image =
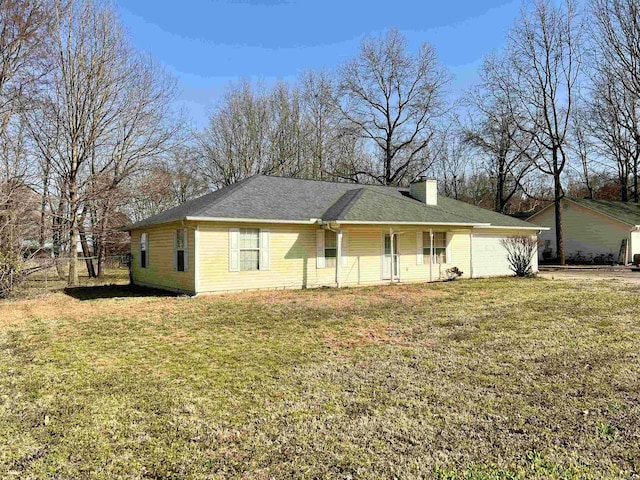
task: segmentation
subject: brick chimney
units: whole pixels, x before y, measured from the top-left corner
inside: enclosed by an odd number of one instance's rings
[[[437,180],[433,179],[428,179],[424,177],[421,177],[410,185],[410,195],[414,198],[428,205],[437,205]]]

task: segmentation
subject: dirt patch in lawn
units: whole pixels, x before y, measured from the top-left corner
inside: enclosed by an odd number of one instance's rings
[[[324,332],[323,339],[324,343],[330,347],[336,349],[362,347],[373,345],[385,345],[410,346],[409,338],[387,323],[379,321],[373,322],[368,322],[361,320],[356,323],[348,326],[343,334],[334,330],[328,330]]]
[[[359,287],[339,289],[330,288],[314,289],[305,291],[293,290],[263,291],[235,293],[212,298],[223,298],[227,300],[241,300],[249,301],[264,305],[282,305],[301,306],[313,308],[340,309],[357,309],[363,306],[373,306],[391,302],[397,302],[408,306],[418,304],[425,300],[440,297],[445,297],[449,295],[446,291],[424,288],[416,289],[415,285],[392,285],[377,287]]]

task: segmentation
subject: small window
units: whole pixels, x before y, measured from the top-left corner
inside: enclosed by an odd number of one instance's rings
[[[139,248],[140,260],[140,268],[147,268],[148,263],[147,254],[147,250],[148,234],[143,232],[140,236],[140,244]]]
[[[325,230],[325,257],[326,267],[336,267],[337,249],[337,235],[335,231]]]
[[[239,247],[240,255],[240,271],[248,271],[259,270],[260,266],[260,233],[259,229],[240,228],[240,243]]]
[[[433,249],[434,256],[433,263],[438,264],[446,264],[446,232],[433,232],[433,238],[434,242]],[[430,263],[431,245],[429,232],[423,232],[423,252],[425,259],[425,263]]]
[[[187,259],[186,250],[186,238],[185,229],[178,229],[176,232],[176,270],[182,272],[186,270]]]

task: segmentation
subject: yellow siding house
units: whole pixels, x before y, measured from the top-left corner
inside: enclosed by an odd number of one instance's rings
[[[201,197],[129,226],[131,235],[132,279],[135,284],[191,294],[263,289],[355,286],[397,282],[423,282],[447,279],[453,267],[457,267],[466,278],[512,274],[501,239],[510,236],[536,236],[540,227],[437,195],[435,180],[419,180],[408,188],[398,188],[306,180],[258,175]],[[537,271],[537,258],[532,261]]]

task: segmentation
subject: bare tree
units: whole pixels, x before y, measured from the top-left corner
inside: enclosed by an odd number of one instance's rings
[[[594,196],[594,190],[592,182],[592,177],[594,166],[593,156],[594,154],[594,143],[590,128],[590,121],[588,108],[584,105],[578,105],[572,117],[572,141],[570,147],[571,150],[578,159],[580,163],[578,168],[580,181],[586,189],[588,198],[593,200]]]
[[[176,121],[171,122],[170,103],[175,97],[174,79],[166,74],[153,60],[146,56],[141,56],[129,51],[129,56],[122,65],[127,71],[123,73],[120,88],[120,97],[111,126],[105,132],[90,161],[89,191],[85,203],[91,219],[91,234],[93,255],[97,257],[97,276],[103,276],[108,247],[108,239],[114,235],[114,227],[121,226],[113,223],[114,215],[128,202],[131,195],[128,190],[121,188],[124,181],[138,169],[144,167],[148,160],[168,151],[176,141],[180,141],[179,130],[180,123]]]
[[[186,144],[173,146],[170,151],[145,164],[145,168],[139,170],[133,175],[127,178],[123,188],[135,194],[126,197],[126,204],[122,206],[122,211],[126,212],[132,221],[138,221],[197,197],[208,192],[208,183],[202,177],[198,161],[200,152],[197,146]]]
[[[329,72],[308,70],[303,73],[299,80],[301,96],[301,104],[304,129],[304,140],[303,151],[306,157],[306,166],[302,172],[306,177],[315,179],[334,178],[329,172],[333,170],[337,159],[340,155],[339,146],[341,138],[340,131],[340,114],[337,104],[337,97],[335,81]]]
[[[459,133],[456,127],[456,123],[452,123],[448,128],[436,133],[432,141],[432,148],[433,162],[428,171],[429,173],[433,172],[435,177],[439,180],[438,184],[438,188],[442,194],[450,198],[459,199],[464,195],[467,186],[466,175],[470,160],[468,145],[463,142]]]
[[[522,117],[517,119],[519,129],[532,137],[536,147],[541,151],[535,165],[539,170],[553,179],[554,189],[556,240],[556,253],[560,264],[565,264],[561,201],[564,195],[562,175],[567,163],[567,146],[571,122],[572,107],[577,93],[577,85],[582,63],[581,40],[583,29],[575,4],[570,0],[558,7],[549,0],[535,0],[531,9],[523,11],[510,34],[507,50],[510,74],[504,78],[505,85],[512,93],[511,97],[516,109],[522,112]]]
[[[383,38],[367,38],[362,42],[360,53],[353,59],[345,63],[340,70],[340,88],[342,112],[354,135],[362,137],[368,142],[372,161],[366,168],[350,172],[348,178],[352,180],[368,179],[386,185],[396,185],[409,180],[425,171],[431,162],[428,148],[434,134],[434,122],[445,113],[444,89],[451,77],[438,61],[434,47],[424,43],[417,54],[412,55],[407,52],[406,39],[396,30],[391,30]]]
[[[55,3],[55,21],[52,26],[49,59],[52,69],[34,99],[35,108],[27,117],[32,136],[52,180],[49,185],[58,188],[59,200],[53,219],[62,217],[68,234],[69,270],[68,284],[77,285],[78,275],[76,257],[76,241],[92,235],[92,244],[98,257],[104,259],[104,240],[111,215],[117,207],[119,184],[135,170],[142,159],[162,151],[171,136],[163,121],[171,96],[171,83],[151,60],[137,54],[132,48],[112,5],[107,2],[71,2],[67,4]],[[84,257],[90,256],[88,246],[83,244]],[[87,260],[89,274],[94,270],[92,264]],[[99,262],[98,273],[102,273],[103,262]]]
[[[25,140],[25,124],[21,115],[27,107],[25,100],[32,92],[46,70],[42,61],[46,30],[49,19],[47,6],[44,1],[36,0],[29,1],[5,0],[0,3],[0,210],[0,297],[9,295],[19,279],[23,278],[26,266],[24,260],[33,239],[34,211],[37,207],[37,198],[31,190],[34,183],[34,170],[28,158]]]
[[[261,88],[257,91],[246,81],[236,85],[230,86],[217,109],[210,115],[208,127],[198,135],[199,143],[203,158],[202,173],[214,188],[229,185],[257,173],[262,173],[267,169],[265,159],[267,155],[269,136],[269,116],[268,101]]]
[[[617,169],[621,201],[629,200],[629,182],[631,178],[631,195],[636,203],[640,201],[639,180],[640,156],[640,7],[636,0],[593,0],[591,4],[594,20],[590,31],[597,45],[594,51],[595,72],[592,81],[593,85],[591,114],[594,134],[598,138],[602,153],[613,162]]]
[[[534,168],[534,162],[538,154],[533,133],[518,128],[523,113],[518,110],[519,105],[510,98],[511,90],[505,87],[502,79],[506,76],[504,59],[499,56],[487,56],[480,71],[480,84],[467,95],[464,102],[468,110],[468,117],[462,129],[462,137],[464,142],[480,155],[482,167],[492,181],[494,194],[493,209],[503,214],[510,200],[522,187],[522,183],[527,174]]]

